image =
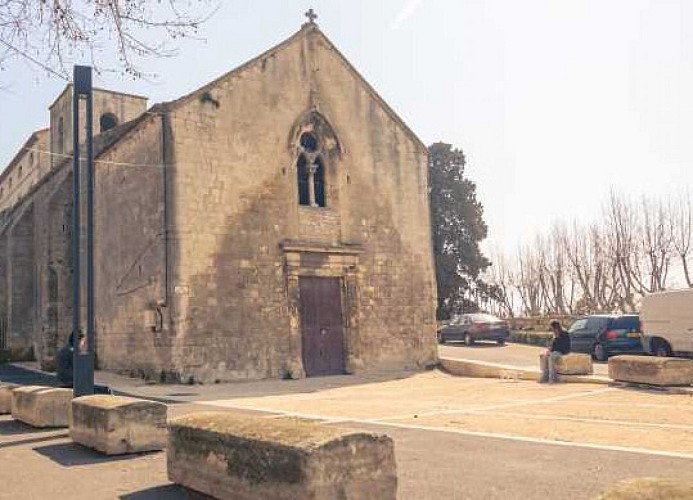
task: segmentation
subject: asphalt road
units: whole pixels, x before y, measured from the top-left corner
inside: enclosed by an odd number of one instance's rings
[[[337,425],[385,433],[395,439],[400,500],[429,499],[543,499],[547,498],[591,499],[619,480],[636,477],[693,478],[693,398],[578,384],[560,384],[551,388],[528,382],[510,383],[496,380],[456,378],[440,372],[369,377],[360,376],[204,386],[149,386],[109,374],[109,383],[146,395],[178,400],[169,406],[169,416],[209,409],[267,417],[282,414],[318,419],[325,425]],[[146,500],[200,498],[170,483],[167,478],[165,453],[110,458],[100,456],[69,441],[65,430],[39,431],[0,415],[0,499],[42,499],[46,498]],[[463,348],[449,346],[442,349],[504,358],[496,362],[519,363],[536,355],[535,349],[524,346]],[[20,370],[12,375],[28,380],[29,376]],[[618,447],[638,447],[650,449],[626,451]]]
[[[539,355],[546,349],[542,347],[509,343],[503,346],[499,346],[494,342],[478,342],[469,347],[461,343],[449,343],[439,346],[439,354],[443,357],[481,361],[515,366],[519,368],[526,368],[539,369],[538,361]],[[608,375],[608,363],[594,362],[594,375]]]
[[[602,492],[613,482],[630,477],[666,477],[692,479],[693,460],[512,441],[501,439],[371,425],[348,425],[376,432],[385,432],[395,440],[399,482],[398,498],[402,500],[479,499],[517,499],[526,500],[552,498],[590,499]],[[39,500],[51,498],[89,499],[158,500],[167,499],[178,500],[203,498],[168,482],[166,475],[165,453],[157,453],[126,457],[104,457],[72,443],[64,430],[39,432],[12,421],[7,417],[0,418],[0,499],[18,499]],[[191,404],[185,411],[195,410]]]

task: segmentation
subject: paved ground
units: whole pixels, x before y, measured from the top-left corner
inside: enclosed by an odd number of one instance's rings
[[[355,377],[333,377],[295,381],[274,381],[204,386],[159,386],[100,372],[99,379],[127,392],[171,401],[169,413],[174,416],[193,411],[214,409],[274,418],[286,415],[316,419],[324,425],[338,425],[387,433],[395,439],[400,482],[399,499],[531,499],[557,495],[573,499],[592,498],[614,481],[634,476],[693,477],[693,396],[628,390],[589,384],[543,386],[535,383],[461,378],[435,371],[422,373],[387,373]],[[37,431],[0,416],[0,498],[179,499],[196,497],[166,481],[164,453],[158,453],[122,459],[103,458],[70,442],[64,431]]]
[[[494,342],[477,342],[475,345],[467,347],[462,343],[448,343],[439,347],[440,355],[444,357],[482,361],[515,366],[519,368],[539,370],[538,363],[539,354],[545,351],[543,347],[520,344],[515,344],[509,343],[504,346],[499,346]],[[594,371],[595,375],[608,376],[608,363],[594,362]]]

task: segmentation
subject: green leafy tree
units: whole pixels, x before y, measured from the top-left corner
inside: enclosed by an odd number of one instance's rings
[[[478,310],[478,304],[485,302],[494,291],[479,276],[492,263],[482,254],[479,244],[487,235],[488,229],[483,219],[483,206],[477,199],[475,183],[464,176],[466,160],[462,151],[449,144],[439,142],[429,146],[429,184],[434,254],[435,260],[438,298],[437,319],[448,319],[451,314],[462,311],[466,312]]]

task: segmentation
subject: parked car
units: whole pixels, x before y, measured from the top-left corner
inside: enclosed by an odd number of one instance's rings
[[[643,298],[641,310],[643,341],[643,346],[648,353],[660,356],[671,356],[675,354],[692,356],[693,352],[693,288],[684,290],[674,290],[648,295]]]
[[[453,318],[449,323],[438,330],[438,342],[443,344],[449,341],[463,341],[468,346],[473,344],[478,340],[489,340],[496,341],[499,345],[503,345],[510,333],[508,322],[490,314],[480,313],[464,314]]]
[[[639,316],[634,314],[625,315],[591,315],[580,318],[573,322],[568,330],[571,340],[571,351],[589,353],[595,360],[606,361],[610,355],[629,353],[644,353],[642,342]]]

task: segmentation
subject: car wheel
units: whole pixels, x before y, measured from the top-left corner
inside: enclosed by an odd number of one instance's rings
[[[671,348],[667,341],[662,339],[654,339],[652,342],[652,351],[655,356],[662,357],[670,357],[672,354]]]
[[[474,344],[474,340],[470,333],[466,333],[464,337],[464,342],[466,346],[470,346]]]
[[[603,344],[598,342],[594,344],[593,348],[593,352],[592,354],[594,359],[598,361],[608,361],[608,354],[606,349]]]
[[[502,346],[504,346],[506,342],[506,340],[504,339],[498,339],[497,341],[497,345]]]

